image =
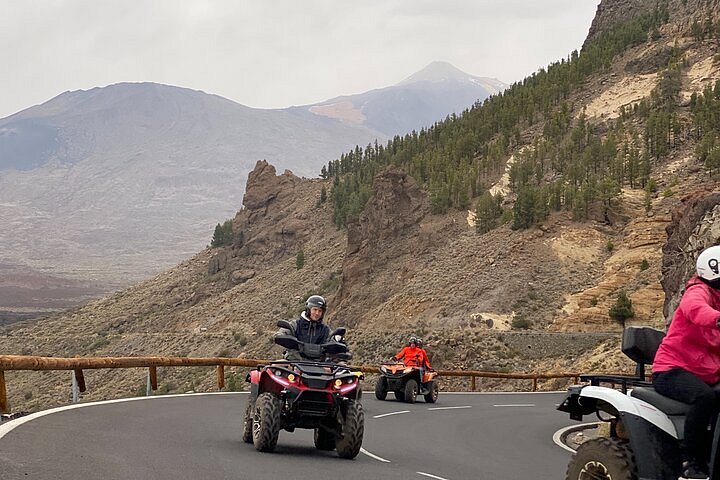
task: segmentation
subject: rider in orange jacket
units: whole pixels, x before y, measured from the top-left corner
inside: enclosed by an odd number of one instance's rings
[[[409,345],[403,348],[399,353],[394,356],[395,359],[401,361],[408,366],[416,366],[428,369],[432,369],[426,352],[422,347],[421,341],[417,337],[412,336],[409,341]]]

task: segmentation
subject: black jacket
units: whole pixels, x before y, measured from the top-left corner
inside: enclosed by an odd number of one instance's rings
[[[287,329],[281,329],[275,334],[289,334],[295,336],[300,342],[317,344],[321,344],[329,342],[331,332],[328,326],[320,321],[316,322],[309,320],[303,311],[300,317],[290,322],[292,330],[288,332]]]

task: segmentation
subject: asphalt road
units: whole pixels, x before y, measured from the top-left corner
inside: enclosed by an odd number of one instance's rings
[[[57,412],[23,423],[0,438],[0,479],[66,480],[93,479],[103,480],[278,479],[290,478],[300,480],[339,477],[343,480],[392,479],[480,480],[563,479],[570,453],[552,443],[553,432],[571,423],[566,414],[554,410],[565,394],[560,393],[528,394],[441,394],[436,404],[417,403],[412,405],[391,400],[378,402],[369,391],[363,398],[365,417],[365,434],[362,451],[355,460],[341,460],[335,453],[315,450],[311,430],[282,431],[275,453],[261,453],[241,440],[242,417],[248,396],[244,393],[159,397],[134,401],[89,406]]]

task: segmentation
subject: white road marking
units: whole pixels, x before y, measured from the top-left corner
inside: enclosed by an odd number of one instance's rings
[[[408,410],[403,410],[405,411],[400,411],[392,412],[384,414],[373,416],[373,418],[380,418],[388,416],[396,415],[400,414],[409,413],[411,412]]]
[[[463,409],[472,408],[472,406],[468,405],[466,406],[461,406],[441,407],[429,407],[428,410],[444,410],[459,409]]]
[[[497,405],[493,405],[493,407],[534,407],[537,405],[535,404],[495,404]]]
[[[431,478],[439,480],[448,480],[446,478],[434,475],[428,473],[420,472],[418,470],[417,474]]]
[[[381,462],[388,463],[392,463],[388,460],[373,454],[361,447],[360,452],[372,458]]]
[[[51,414],[74,409],[98,405],[102,405],[127,402],[169,398],[185,397],[203,395],[225,395],[243,393],[241,392],[210,392],[206,393],[180,394],[124,398],[67,405],[37,412],[11,420],[4,424],[0,425],[0,439],[17,427],[32,420]]]

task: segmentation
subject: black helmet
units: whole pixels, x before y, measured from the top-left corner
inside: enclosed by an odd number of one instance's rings
[[[417,346],[418,342],[418,338],[415,336],[410,336],[408,344],[409,344],[415,343]]]
[[[310,309],[314,307],[323,309],[323,316],[327,308],[327,304],[325,300],[322,296],[318,295],[313,295],[307,298],[305,311],[306,315],[310,316]]]
[[[419,348],[423,348],[424,343],[422,339],[420,338],[416,338],[416,343]]]

